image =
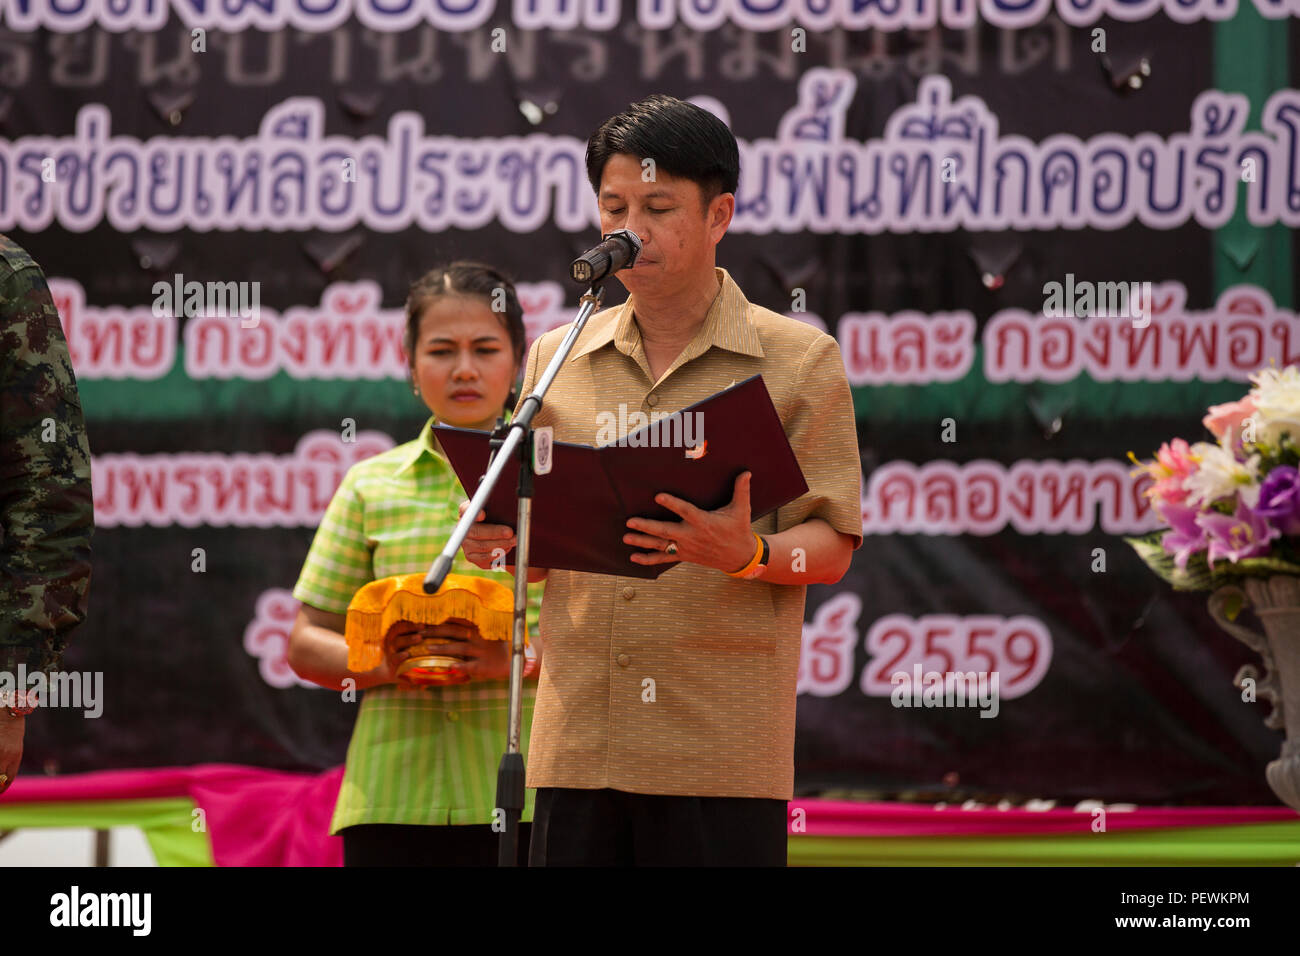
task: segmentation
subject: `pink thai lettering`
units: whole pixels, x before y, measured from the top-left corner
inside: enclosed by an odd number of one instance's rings
[[[920,465],[897,461],[887,462],[874,470],[867,479],[862,504],[864,534],[991,535],[1009,528],[1021,534],[1085,534],[1099,528],[1108,534],[1139,533],[1159,526],[1145,494],[1150,478],[1134,474],[1121,462],[1110,460],[1092,462],[1077,460],[1017,461],[1008,466],[985,459],[962,464],[937,459]]]
[[[378,431],[359,431],[354,442],[343,442],[338,432],[319,430],[303,435],[291,455],[190,453],[143,455],[130,453],[101,455],[92,457],[92,482],[97,525],[104,527],[178,526],[249,527],[315,527],[347,470],[353,464],[394,447],[391,437]]]
[[[813,622],[803,625],[802,645],[797,682],[797,693],[822,697],[838,695],[849,687],[853,680],[854,651],[857,643],[856,623],[861,611],[861,598],[853,592],[842,591],[823,602],[816,610]]]

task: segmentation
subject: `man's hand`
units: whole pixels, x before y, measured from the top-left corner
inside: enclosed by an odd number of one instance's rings
[[[677,523],[640,518],[629,518],[626,525],[635,530],[623,536],[624,543],[649,549],[651,553],[631,555],[631,562],[647,565],[686,561],[718,569],[728,573],[740,570],[753,558],[756,548],[754,535],[751,529],[750,502],[751,473],[746,471],[736,478],[732,502],[715,511],[704,511],[688,502],[665,493],[656,496],[656,501],[684,519]],[[676,554],[664,553],[670,542],[676,542]]]
[[[0,712],[0,775],[7,777],[0,784],[0,795],[6,791],[18,774],[21,761],[26,717],[13,717],[5,710]]]
[[[472,563],[485,570],[502,570],[513,576],[516,567],[512,564],[503,564],[504,555],[516,546],[516,536],[511,526],[480,523],[485,521],[485,513],[481,511],[476,519],[479,524],[472,525],[462,545],[462,554]],[[527,583],[532,584],[546,579],[549,570],[529,565]],[[469,503],[463,500],[459,506],[459,516],[463,517]]]
[[[475,520],[479,522],[471,526],[462,545],[462,552],[468,561],[485,570],[501,569],[504,565],[502,559],[516,545],[514,529],[506,525],[484,524],[486,514],[481,510]],[[468,501],[462,501],[459,506],[459,514],[462,518],[468,506]]]

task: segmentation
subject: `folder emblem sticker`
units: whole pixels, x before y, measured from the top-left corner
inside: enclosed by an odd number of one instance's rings
[[[534,451],[533,470],[536,475],[550,474],[552,463],[553,433],[553,426],[543,426],[534,429]]]

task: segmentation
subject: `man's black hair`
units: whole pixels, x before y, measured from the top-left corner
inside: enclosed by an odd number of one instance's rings
[[[673,176],[692,180],[701,186],[702,202],[705,206],[723,192],[735,193],[738,185],[739,157],[736,139],[726,124],[705,109],[664,94],[654,94],[605,121],[589,138],[586,154],[587,173],[593,189],[598,195],[604,167],[611,156],[622,153],[632,155],[639,160],[652,159],[656,168]]]

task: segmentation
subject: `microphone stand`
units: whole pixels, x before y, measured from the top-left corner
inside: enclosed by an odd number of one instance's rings
[[[492,455],[486,472],[442,552],[433,562],[422,587],[426,593],[435,594],[452,568],[453,561],[479,512],[483,510],[510,456],[518,451],[520,464],[518,481],[517,544],[515,561],[513,627],[509,689],[507,746],[498,768],[494,829],[502,822],[498,866],[517,865],[518,827],[525,800],[525,768],[520,749],[522,688],[527,601],[527,584],[533,478],[533,431],[531,423],[543,403],[543,399],[589,319],[604,299],[603,277],[592,282],[580,300],[579,311],[532,393],[524,398],[519,413],[507,426],[501,418],[492,433]]]

